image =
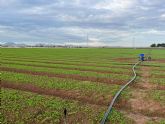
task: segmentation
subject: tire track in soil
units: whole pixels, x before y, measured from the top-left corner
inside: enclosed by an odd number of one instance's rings
[[[92,77],[82,76],[74,74],[58,74],[46,72],[36,72],[27,70],[14,68],[4,67],[0,67],[1,71],[7,71],[11,72],[20,73],[32,75],[44,76],[53,77],[68,79],[70,79],[82,81],[89,81],[102,83],[109,84],[113,84],[120,85],[124,83],[124,81],[119,80],[115,80],[111,78],[104,78]]]
[[[154,84],[153,84],[149,82],[149,77],[150,79],[151,73],[150,75],[151,68],[147,66],[145,66],[141,68],[142,73],[141,78],[141,83],[140,81],[138,85],[139,85],[144,88],[142,89],[140,89],[136,88],[132,93],[132,98],[128,100],[128,105],[127,107],[132,110],[128,110],[130,111],[125,110],[123,113],[125,113],[128,117],[133,119],[134,120],[136,124],[145,124],[150,120],[156,121],[162,118],[163,118],[165,112],[165,108],[159,104],[159,103],[152,100],[145,100],[147,94],[146,91],[153,90],[151,89],[155,88]],[[148,112],[152,112],[149,115],[148,114],[147,116]],[[156,117],[159,116],[161,117]]]

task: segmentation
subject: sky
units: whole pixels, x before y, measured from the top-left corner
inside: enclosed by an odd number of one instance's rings
[[[100,46],[119,46],[130,47],[134,46],[141,47],[145,47],[150,45],[153,43],[161,43],[165,42],[165,0],[0,0],[0,43],[10,42],[32,44],[36,44],[40,43],[45,44],[66,44],[77,45]]]

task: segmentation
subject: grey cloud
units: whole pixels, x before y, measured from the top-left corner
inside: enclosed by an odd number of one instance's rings
[[[83,42],[87,33],[91,36],[91,39],[97,39],[106,43],[109,44],[120,41],[121,45],[128,40],[131,40],[132,32],[139,32],[135,37],[142,37],[143,41],[147,40],[143,32],[156,30],[161,32],[165,30],[165,26],[163,14],[165,14],[165,9],[164,0],[155,0],[151,1],[147,0],[126,0],[127,2],[122,2],[122,0],[104,0],[100,2],[100,0],[91,0],[87,1],[81,0],[47,0],[49,1],[41,0],[12,0],[6,1],[2,0],[0,3],[0,25],[13,28],[0,28],[0,41],[6,41],[10,40],[19,41],[25,40],[27,42],[30,40],[35,42],[41,40],[49,42],[59,42],[64,43],[69,40],[78,41]],[[152,37],[157,37],[158,34],[161,35],[161,33],[152,35],[147,34]],[[108,4],[105,8],[103,2]],[[112,10],[111,6],[114,6]],[[162,36],[160,40],[162,40]]]

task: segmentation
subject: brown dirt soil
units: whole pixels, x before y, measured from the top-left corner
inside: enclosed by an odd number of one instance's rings
[[[89,118],[85,113],[79,112],[80,113],[76,113],[67,115],[67,117],[65,120],[64,117],[62,119],[61,117],[60,124],[65,124],[66,121],[67,123],[68,124],[77,124],[75,123],[82,124],[91,124],[92,123],[91,119],[90,121]]]
[[[159,78],[157,79],[161,78],[165,78],[165,76],[163,75],[157,75],[153,74],[145,78],[156,78],[154,79]],[[139,74],[139,76],[143,76],[143,74]]]
[[[93,99],[92,95],[93,96],[97,94],[95,92],[95,94],[88,92],[89,96],[85,95],[83,95],[80,91],[74,90],[70,90],[54,89],[49,89],[43,88],[30,84],[26,84],[20,83],[22,84],[18,83],[9,81],[1,81],[1,87],[7,88],[20,90],[25,91],[27,91],[40,94],[43,95],[49,95],[58,97],[71,100],[77,100],[83,103],[87,103],[96,105],[100,105],[104,106],[108,105],[108,104],[107,100],[103,99],[100,100],[99,98],[97,99]],[[109,99],[111,99],[110,97]]]
[[[111,79],[109,78],[103,78],[91,77],[87,77],[78,75],[70,74],[59,74],[44,72],[35,72],[27,70],[13,68],[5,67],[0,67],[1,70],[4,71],[8,71],[12,72],[21,73],[33,75],[45,76],[52,77],[62,78],[71,79],[82,81],[88,81],[97,82],[109,84],[116,84],[120,85],[124,83],[124,81]]]
[[[159,86],[161,85],[157,85],[156,88],[156,89],[161,90],[165,90],[165,86],[163,85]]]
[[[16,61],[20,61],[25,62],[23,61],[30,62],[36,62],[48,64],[60,64],[67,65],[80,66],[86,66],[99,67],[105,67],[110,68],[113,66],[102,65],[98,65],[94,63],[93,64],[89,63],[84,63],[86,64],[82,63],[84,64],[77,63],[79,64],[71,63],[62,62],[50,61],[43,61],[29,60],[15,59]],[[119,67],[115,66],[115,68],[121,68],[126,69],[130,69],[130,67],[120,67],[122,66]],[[9,59],[5,59],[3,60],[7,60]]]
[[[158,65],[141,65],[141,67],[152,67],[159,68],[163,67],[164,69],[164,66]]]
[[[151,77],[156,78],[165,78],[165,75],[156,75],[152,74]]]
[[[114,61],[125,62],[135,62],[135,58],[115,58]]]
[[[165,63],[165,59],[152,59],[153,62],[164,63]]]
[[[146,124],[147,121],[149,121],[149,118],[141,114],[137,113],[133,113],[125,112],[125,111],[121,113],[124,113],[126,115],[128,115],[126,116],[134,120],[134,123],[139,124]]]
[[[131,75],[131,73],[129,72],[115,72],[111,71],[101,70],[87,69],[82,69],[77,67],[75,68],[60,67],[56,67],[48,65],[43,65],[29,64],[18,63],[12,62],[1,62],[1,64],[12,64],[21,65],[28,66],[39,67],[54,68],[60,69],[71,70],[76,70],[88,72],[94,72],[107,74],[106,73],[114,74],[118,74]]]
[[[165,72],[165,66],[164,68],[160,67],[152,67],[152,68],[154,71]]]
[[[145,115],[154,116],[158,116],[163,117],[165,112],[165,107],[164,107],[158,102],[156,102],[152,100],[147,99],[145,100],[146,95],[147,95],[144,90],[137,90],[132,94],[132,98],[129,100],[128,104],[130,104],[131,110],[131,111],[135,112],[139,112]]]
[[[137,83],[138,84],[134,84],[130,87],[138,89],[137,88],[139,89],[148,90],[165,90],[165,86],[161,85],[153,84],[148,83],[148,86],[147,83],[142,85]]]
[[[124,114],[128,116],[126,117],[132,118],[134,121],[134,123],[139,124],[145,124],[149,121],[156,122],[158,122],[164,118],[156,117],[149,117],[139,113],[128,112],[122,111],[120,111]]]
[[[164,117],[165,109],[165,107],[163,106],[158,102],[148,99],[146,99],[147,97],[147,91],[149,91],[153,89],[157,89],[157,86],[149,82],[149,78],[151,77],[150,70],[151,72],[151,67],[147,66],[143,66],[141,69],[142,73],[141,74],[141,81],[136,84],[133,86],[134,88],[132,92],[132,97],[127,101],[127,105],[124,107],[128,108],[124,110],[127,111],[128,111],[129,108],[129,114],[126,115],[131,118],[138,124],[144,124],[148,122],[149,120],[153,120],[153,118],[158,120],[160,117]],[[140,86],[143,89],[139,89]],[[139,86],[137,87],[135,87],[135,86]]]
[[[137,86],[137,88],[139,88],[149,90],[150,88],[150,90],[154,89],[163,90],[165,89],[165,86],[158,85],[154,84],[149,81],[149,78],[153,77],[152,75],[150,72],[152,71],[151,68],[152,67],[144,66],[141,68],[142,73],[139,75],[143,78],[141,78],[141,82],[136,83],[135,86]],[[161,76],[155,75],[157,76],[154,76],[154,78],[160,78],[161,77],[162,79],[162,76]]]

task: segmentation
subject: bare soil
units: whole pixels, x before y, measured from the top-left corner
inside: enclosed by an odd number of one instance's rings
[[[151,72],[151,67],[147,66],[143,66],[141,69],[142,73],[141,74],[141,81],[139,82],[133,87],[132,96],[128,101],[126,106],[124,107],[128,108],[124,110],[127,116],[133,119],[136,123],[137,124],[145,124],[150,120],[158,121],[161,117],[163,118],[165,117],[164,112],[165,114],[165,107],[163,106],[158,102],[148,99],[147,98],[147,91],[159,88],[159,89],[163,88],[164,90],[164,87],[159,87],[156,85],[149,82],[149,78],[151,77],[150,70]],[[134,87],[137,86],[139,87]]]
[[[160,117],[149,117],[144,115],[140,113],[135,113],[137,112],[133,113],[134,112],[128,112],[122,111],[123,114],[128,115],[126,116],[133,119],[135,124],[145,124],[149,121],[156,122],[154,123],[159,122],[157,121],[164,119]]]
[[[140,84],[135,84],[130,87],[138,89],[149,90],[149,89],[152,90],[165,90],[165,86],[161,85],[153,84],[148,83],[147,85],[147,83],[142,85]]]
[[[155,75],[153,73],[151,77],[158,78],[165,78],[165,75]]]
[[[146,99],[145,101],[146,94],[144,90],[135,90],[133,94],[132,93],[132,98],[129,100],[128,105],[129,103],[131,107],[131,111],[136,112],[143,114],[147,116],[147,115],[152,116],[158,116],[163,117],[165,112],[165,107],[164,107],[158,102],[152,100]]]
[[[76,124],[74,123],[83,124],[90,124],[91,122],[89,119],[89,118],[86,114],[82,112],[79,112],[77,113],[72,114],[68,115],[67,116],[66,120],[64,117],[62,119],[61,117],[60,124],[65,124],[66,121],[67,123],[68,124]]]
[[[114,61],[123,62],[135,62],[135,58],[115,58]]]
[[[152,59],[153,62],[164,63],[165,63],[165,59]]]

